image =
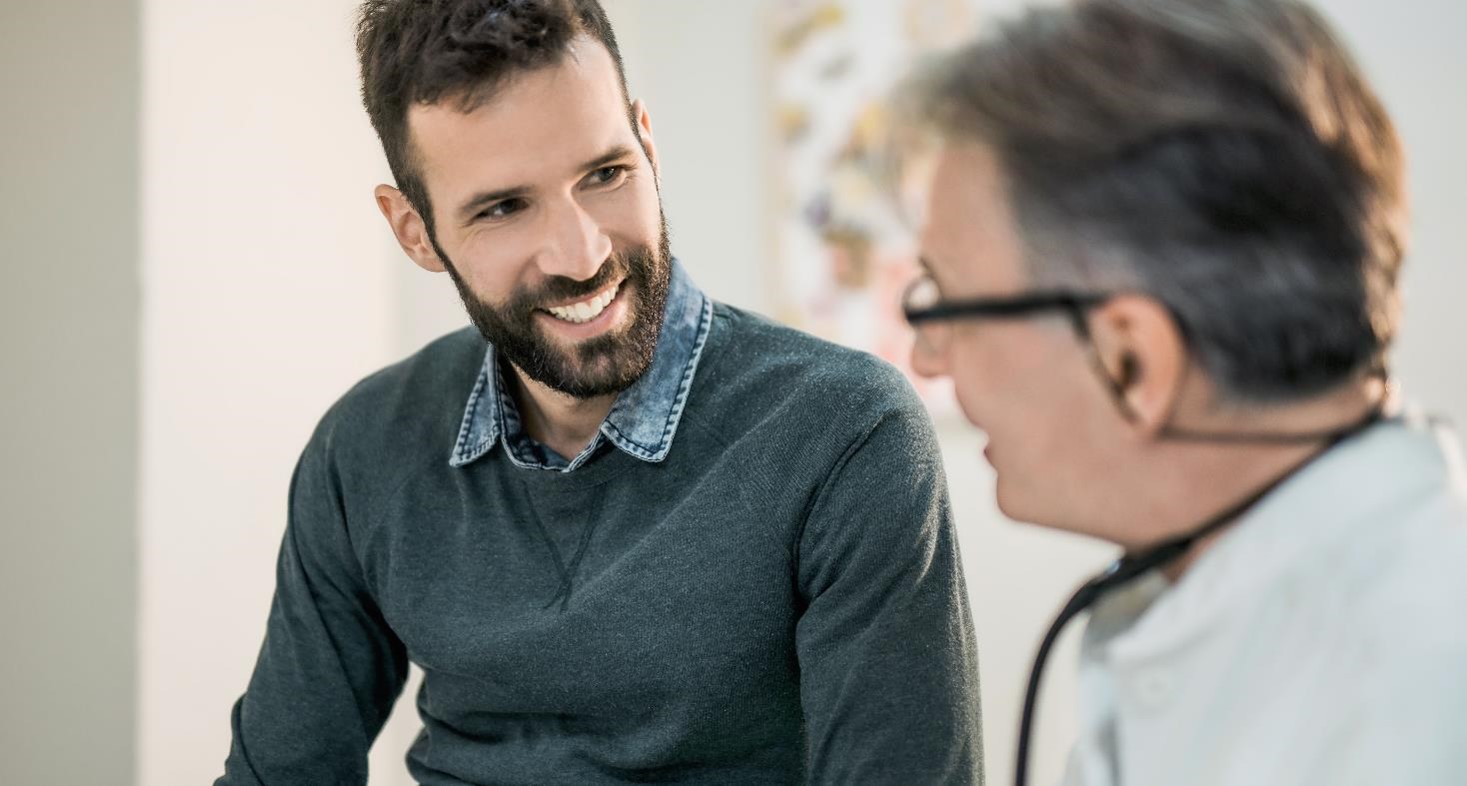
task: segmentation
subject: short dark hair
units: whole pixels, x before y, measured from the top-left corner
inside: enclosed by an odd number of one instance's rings
[[[945,139],[968,138],[988,144],[997,152],[1028,248],[1028,269],[1044,283],[1144,291],[1169,306],[1200,362],[1227,398],[1258,402],[1295,400],[1323,393],[1383,364],[1399,320],[1397,283],[1407,235],[1403,153],[1391,120],[1326,22],[1304,3],[1293,0],[1082,0],[1064,8],[1039,9],[951,57],[914,82],[918,114],[933,122]]]
[[[574,39],[585,34],[607,48],[616,67],[624,99],[628,99],[624,66],[611,24],[598,0],[367,0],[361,6],[355,33],[365,108],[381,141],[396,184],[433,232],[431,202],[414,163],[407,117],[412,105],[450,101],[467,113],[484,104],[507,79],[520,73],[556,65],[566,56]]]

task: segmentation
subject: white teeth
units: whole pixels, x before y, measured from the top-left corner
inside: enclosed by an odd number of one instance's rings
[[[545,310],[561,320],[577,324],[585,323],[599,316],[616,297],[619,292],[619,286],[589,300],[563,307],[552,307]]]

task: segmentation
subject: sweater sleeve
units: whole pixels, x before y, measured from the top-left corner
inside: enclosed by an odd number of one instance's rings
[[[367,754],[402,689],[408,667],[405,649],[389,628],[367,589],[350,542],[338,482],[329,458],[329,430],[322,427],[294,470],[289,500],[289,516],[277,564],[277,583],[262,648],[246,691],[232,709],[232,744],[218,786],[321,786],[328,784],[367,784]]]
[[[982,784],[983,775],[976,644],[939,451],[927,413],[910,396],[905,406],[886,413],[846,451],[815,498],[797,543],[798,583],[806,606],[796,628],[802,702],[808,738],[807,764],[810,784]]]

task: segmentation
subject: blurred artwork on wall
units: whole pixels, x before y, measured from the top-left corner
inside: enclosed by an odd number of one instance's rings
[[[905,370],[933,414],[948,414],[954,409],[948,385],[917,378],[908,367],[912,334],[900,315],[900,294],[916,275],[916,229],[890,188],[887,137],[892,122],[886,105],[892,89],[920,55],[948,48],[966,39],[976,29],[976,0],[775,0],[772,49],[775,110],[776,265],[774,273],[776,313],[781,320],[827,339],[870,352]]]

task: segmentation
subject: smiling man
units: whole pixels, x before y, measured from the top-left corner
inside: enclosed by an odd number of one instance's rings
[[[377,188],[376,201],[409,258],[452,277],[474,325],[361,382],[325,415],[296,470],[269,625],[253,677],[233,713],[233,742],[220,785],[365,784],[367,755],[414,662],[426,673],[416,705],[424,726],[406,761],[418,784],[772,783],[968,784],[981,782],[975,645],[946,493],[930,423],[907,384],[891,367],[710,300],[671,255],[657,187],[658,159],[647,108],[628,100],[615,38],[594,0],[374,0],[363,7],[358,33],[365,102],[398,184]]]

